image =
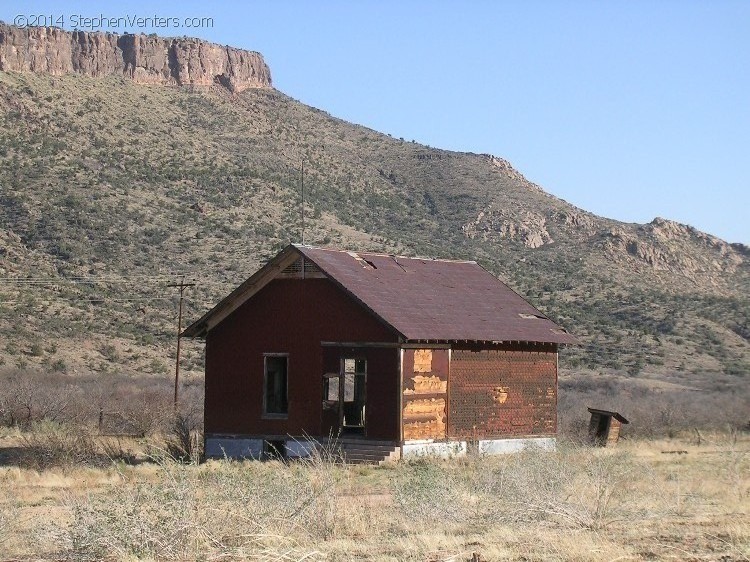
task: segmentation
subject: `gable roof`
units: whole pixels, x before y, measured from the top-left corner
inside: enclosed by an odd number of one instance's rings
[[[185,330],[184,336],[201,336],[254,294],[300,255],[311,262],[327,277],[407,341],[489,341],[506,342],[515,341],[564,344],[577,344],[577,340],[474,261],[457,261],[400,257],[382,254],[333,250],[300,245],[290,245],[199,320]]]

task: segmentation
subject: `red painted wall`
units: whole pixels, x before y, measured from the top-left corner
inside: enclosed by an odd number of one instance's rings
[[[452,351],[448,393],[449,397],[448,438],[496,438],[543,435],[555,435],[557,424],[557,351],[555,345],[539,346],[497,347],[493,349],[456,349]]]
[[[302,279],[275,279],[208,333],[206,341],[205,432],[256,435],[303,435],[324,436],[321,420],[323,357],[320,341],[397,342],[397,336],[329,280],[320,278]],[[368,380],[367,422],[373,431],[372,437],[398,438],[398,350],[380,348],[367,351],[373,352]],[[264,353],[288,353],[288,387],[289,413],[287,419],[262,419]]]

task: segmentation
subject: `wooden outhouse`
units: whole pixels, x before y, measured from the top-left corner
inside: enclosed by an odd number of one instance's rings
[[[205,449],[207,456],[258,457],[274,450],[291,457],[308,455],[315,445],[335,438],[351,460],[377,460],[427,454],[460,456],[473,444],[482,453],[514,451],[532,445],[553,449],[557,430],[557,362],[559,345],[578,343],[573,337],[475,262],[423,259],[290,245],[186,330],[184,336],[206,338],[205,407]]]
[[[589,426],[589,435],[592,442],[597,445],[602,446],[614,446],[617,442],[619,438],[621,428],[623,424],[629,424],[629,421],[623,416],[617,412],[591,408],[589,406],[588,410],[591,415]]]

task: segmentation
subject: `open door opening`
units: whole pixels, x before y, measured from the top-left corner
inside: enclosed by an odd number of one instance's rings
[[[343,392],[342,403],[343,404],[341,426],[344,432],[365,434],[366,382],[366,359],[344,358],[342,362],[342,388]]]
[[[607,416],[600,416],[596,427],[595,438],[596,443],[601,445],[607,442],[608,435],[611,417]]]
[[[340,361],[340,368],[339,373],[326,373],[323,377],[323,405],[324,415],[337,425],[339,434],[365,435],[366,427],[366,383],[367,363],[366,359],[360,358],[342,357]]]

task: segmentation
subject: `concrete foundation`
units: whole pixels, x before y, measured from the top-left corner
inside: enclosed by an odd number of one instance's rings
[[[524,438],[481,440],[477,442],[477,452],[482,455],[489,455],[515,453],[526,450],[556,451],[556,438],[552,437],[544,438]],[[450,458],[465,456],[469,449],[467,441],[442,441],[425,440],[406,442],[403,447],[403,459],[425,457]]]
[[[215,436],[217,437],[207,437],[205,441],[205,454],[206,458],[232,458],[239,459],[243,458],[250,459],[261,459],[263,452],[263,440],[259,439],[254,439],[234,437],[229,436],[225,437]]]
[[[506,439],[484,440],[478,441],[478,450],[479,454],[488,455],[515,453],[527,450],[556,451],[556,438],[552,437],[540,438],[526,438]]]
[[[286,457],[291,458],[303,458],[310,457],[316,447],[316,443],[311,441],[301,440],[285,440]]]
[[[449,458],[464,456],[467,451],[467,443],[462,441],[436,442],[432,440],[422,440],[418,441],[408,441],[403,446],[403,459],[426,457]]]
[[[205,443],[205,457],[210,458],[261,459],[264,455],[264,443],[263,439],[226,436],[208,436]],[[476,452],[481,455],[507,454],[525,451],[556,451],[556,437],[533,437],[505,439],[481,440],[477,442]],[[466,456],[469,449],[468,441],[411,440],[403,444],[403,459],[411,459],[423,457],[452,458]],[[317,442],[301,439],[287,439],[283,441],[285,456],[289,458],[302,458],[309,457],[315,449]]]

